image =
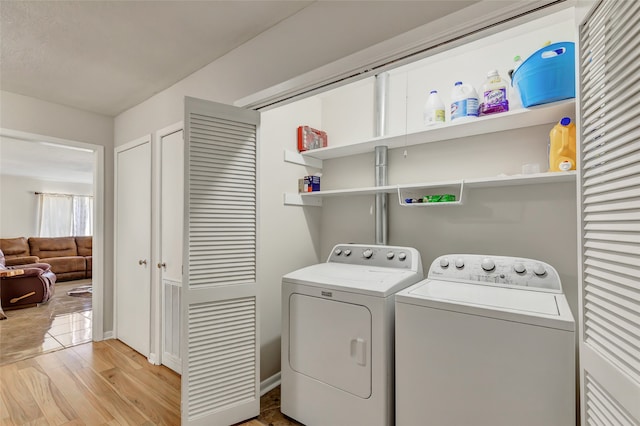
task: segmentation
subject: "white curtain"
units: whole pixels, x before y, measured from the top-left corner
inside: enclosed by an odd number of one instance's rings
[[[93,227],[93,198],[89,196],[78,196],[62,194],[51,194],[39,193],[40,200],[39,219],[39,236],[44,237],[77,236],[88,236],[92,235]]]
[[[73,226],[71,235],[76,236],[91,236],[93,227],[93,198],[89,196],[73,196]]]

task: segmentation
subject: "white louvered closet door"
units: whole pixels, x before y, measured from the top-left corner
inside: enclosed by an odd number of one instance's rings
[[[605,0],[598,3],[580,27],[580,45],[579,56],[581,127],[581,239],[582,255],[580,321],[581,340],[580,344],[582,425],[640,425],[640,47],[640,1]]]
[[[230,106],[191,98],[185,98],[185,208],[183,298],[181,305],[183,318],[182,349],[182,425],[229,425],[259,415],[259,354],[257,320],[256,246],[257,228],[257,197],[256,178],[259,113]]]

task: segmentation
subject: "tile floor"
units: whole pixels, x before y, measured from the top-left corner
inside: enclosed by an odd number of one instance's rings
[[[303,424],[297,422],[293,419],[287,417],[280,412],[281,398],[281,387],[278,386],[268,392],[260,398],[260,414],[256,419],[267,426],[298,426]]]
[[[91,340],[92,334],[92,324],[91,311],[80,312],[62,315],[54,318],[51,326],[45,336],[45,340],[50,338],[56,341],[63,347],[68,347],[87,342]]]
[[[68,291],[77,287],[90,284],[90,279],[56,283],[54,298],[45,304],[34,307],[5,311],[8,319],[0,321],[0,365],[30,358],[39,354],[53,351],[91,341],[92,335],[92,318],[91,295],[71,296],[67,295]]]

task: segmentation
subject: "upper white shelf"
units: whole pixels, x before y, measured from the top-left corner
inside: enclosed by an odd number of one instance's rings
[[[302,156],[323,160],[365,153],[374,151],[375,146],[386,146],[391,149],[465,137],[553,123],[565,116],[575,117],[575,98],[528,108],[522,108],[498,114],[481,117],[467,121],[457,122],[450,122],[412,133],[392,136],[378,137],[348,145],[322,148],[303,152]]]

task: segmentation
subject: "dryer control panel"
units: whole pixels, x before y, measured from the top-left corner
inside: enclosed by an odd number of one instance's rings
[[[524,258],[501,256],[469,254],[449,254],[436,258],[431,265],[428,275],[428,279],[444,280],[505,287],[528,287],[533,290],[562,293],[562,288],[558,272],[550,265],[540,261]]]
[[[386,246],[351,244],[340,244],[335,246],[329,256],[327,262],[384,267],[422,271],[422,267],[420,255],[416,249],[408,247]]]

